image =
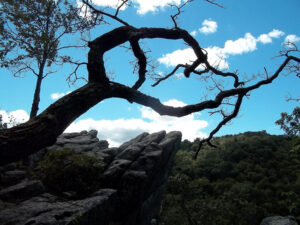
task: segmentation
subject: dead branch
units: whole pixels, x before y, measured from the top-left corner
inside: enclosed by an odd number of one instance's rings
[[[118,7],[116,11],[115,15],[113,15],[102,10],[97,9],[92,5],[89,3],[89,0],[82,0],[82,2],[86,5],[92,10],[94,14],[106,16],[116,21],[117,21],[126,26],[131,26],[128,23],[118,17],[118,13],[121,7],[125,4],[126,4],[127,1],[124,0],[121,5],[121,6]]]
[[[233,111],[230,115],[225,115],[222,110],[222,113],[223,119],[217,126],[213,131],[211,131],[208,137],[200,141],[194,157],[197,158],[198,155],[200,150],[201,150],[203,143],[207,143],[208,145],[212,147],[217,147],[211,143],[211,140],[216,133],[220,130],[222,126],[226,125],[226,123],[230,121],[238,115],[243,98],[246,95],[243,93],[240,94],[239,94],[236,102],[235,107]]]

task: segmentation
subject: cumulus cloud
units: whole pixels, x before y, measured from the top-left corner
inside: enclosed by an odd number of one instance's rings
[[[163,55],[162,57],[158,59],[159,62],[169,67],[170,66],[175,66],[179,64],[190,64],[194,61],[196,60],[196,56],[192,48],[188,48],[184,49],[176,50],[174,52]],[[228,69],[228,64],[226,61],[226,56],[221,48],[215,46],[213,47],[209,47],[205,49],[207,51],[208,55],[208,61],[209,61],[211,65],[217,66],[221,69]]]
[[[197,32],[198,31],[194,30],[190,32],[190,36],[191,35],[195,37],[197,34]]]
[[[0,110],[0,114],[2,117],[2,123],[7,123],[8,127],[9,128],[18,124],[23,123],[29,120],[29,116],[26,111],[22,110],[17,110],[9,112],[2,110]]]
[[[57,93],[59,92],[55,93],[52,93],[50,96],[51,99],[56,100],[70,93],[70,91],[66,93]]]
[[[122,1],[118,0],[90,0],[90,2],[91,2],[98,6],[103,7],[109,7],[115,9],[117,9],[122,3]],[[80,0],[76,0],[77,5],[78,7],[82,7],[83,6],[83,2]],[[125,10],[127,7],[125,3],[120,9],[121,10]]]
[[[258,41],[264,44],[271,43],[272,42],[272,38],[268,35],[267,34],[263,34],[259,36],[257,40]]]
[[[267,34],[262,34],[255,38],[251,33],[247,33],[242,37],[235,40],[227,40],[224,44],[223,48],[216,46],[211,46],[207,48],[203,48],[208,52],[208,60],[211,65],[216,66],[222,70],[230,68],[227,60],[231,55],[237,55],[255,51],[257,48],[257,43],[260,42],[264,44],[271,43],[273,38],[278,38],[285,34],[284,32],[275,29]],[[163,55],[157,60],[162,64],[166,65],[167,67],[171,66],[175,66],[179,64],[189,64],[196,60],[196,56],[191,48],[184,49],[180,49]],[[300,40],[300,38],[295,35],[289,35],[286,39],[289,37],[289,40],[298,41]]]
[[[217,22],[216,22],[212,20],[207,20],[207,19],[203,21],[202,26],[199,30],[201,33],[207,34],[214,33],[217,31],[217,26],[218,28]]]
[[[78,132],[78,131],[95,129],[98,130],[98,135],[99,139],[103,139],[108,140],[111,146],[118,146],[124,142],[138,135],[143,132],[147,132],[151,133],[163,130],[169,131],[180,130],[183,134],[183,139],[187,139],[192,141],[198,137],[206,137],[205,133],[201,132],[201,129],[207,127],[208,123],[205,121],[199,119],[199,114],[195,113],[184,117],[179,118],[167,116],[161,116],[155,112],[151,109],[143,106],[144,107],[140,107],[141,119],[134,118],[130,119],[102,120],[87,119],[72,123],[66,130],[65,132]],[[184,106],[184,103],[175,99],[170,100],[164,103],[164,104],[172,106]]]
[[[285,43],[295,43],[300,41],[300,37],[294,34],[290,34],[289,36],[288,34],[285,38]]]
[[[158,10],[162,10],[166,7],[168,7],[171,5],[169,4],[178,5],[183,1],[181,0],[150,0],[152,1],[146,0],[133,0],[132,2],[137,11],[138,14],[145,14],[149,12],[157,12]],[[109,7],[115,9],[119,7],[122,3],[122,1],[120,0],[92,0],[93,3],[98,6],[103,7]],[[77,5],[78,7],[82,7],[83,5],[82,1],[78,0],[77,1]],[[126,4],[121,7],[121,10],[125,10],[127,8]],[[86,8],[83,8],[84,12]]]
[[[236,40],[228,40],[225,42],[224,47],[223,49],[225,54],[229,54],[233,55],[245,53],[250,52],[256,50],[256,44],[257,42],[255,37],[250,33],[246,33],[243,38],[240,38]]]
[[[284,32],[277,29],[273,29],[272,31],[268,33],[268,36],[272,38],[278,38],[284,35],[285,33]]]
[[[98,6],[109,7],[116,9],[117,8],[122,4],[122,1],[118,0],[92,0],[93,3]],[[125,4],[121,7],[121,11],[122,10],[126,9],[126,4]]]
[[[273,29],[272,31],[267,34],[261,34],[257,39],[257,41],[263,43],[263,44],[267,44],[272,42],[272,38],[278,38],[284,35],[284,32],[276,29]]]
[[[98,6],[103,7],[109,7],[115,9],[117,9],[122,3],[122,1],[118,0],[90,0],[90,2],[91,2]],[[91,18],[92,15],[90,9],[81,1],[83,0],[76,0],[77,7],[80,9],[81,9],[79,15],[83,17]],[[121,10],[125,10],[127,7],[127,5],[125,4],[119,9]]]
[[[194,61],[196,60],[196,56],[192,48],[185,48],[187,49],[182,49],[176,50],[171,53],[164,55],[160,58],[157,60],[161,63],[164,64],[169,67],[170,66],[175,66],[178,64],[189,64]]]
[[[163,9],[171,4],[175,5],[179,5],[181,2],[181,0],[143,0],[133,0],[133,1],[136,6],[138,15],[139,14],[145,14],[149,12],[156,12],[159,10]]]
[[[217,67],[222,70],[230,68],[229,67],[229,65],[227,61],[226,60],[228,57],[225,52],[224,49],[220,48],[216,46],[212,46],[214,47],[209,47],[205,49],[207,51],[208,57],[208,62],[212,65],[216,67]]]

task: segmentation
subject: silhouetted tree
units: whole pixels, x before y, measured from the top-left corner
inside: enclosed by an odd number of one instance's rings
[[[232,72],[223,72],[209,63],[207,53],[189,32],[179,27],[176,21],[181,12],[182,7],[191,1],[186,2],[180,6],[174,6],[177,10],[176,14],[172,16],[173,28],[155,28],[149,27],[137,28],[120,18],[118,13],[121,7],[125,4],[129,4],[129,0],[122,0],[115,13],[111,14],[105,9],[96,8],[89,0],[83,0],[83,3],[87,5],[92,15],[108,17],[122,24],[122,26],[114,29],[96,38],[88,44],[89,49],[87,66],[88,74],[88,83],[69,94],[58,100],[36,117],[32,118],[27,122],[12,128],[0,131],[0,164],[12,162],[39,150],[41,148],[54,143],[56,139],[74,120],[101,101],[110,98],[120,98],[132,103],[134,102],[151,108],[161,115],[166,115],[180,117],[207,109],[216,109],[223,117],[218,125],[210,134],[208,138],[200,141],[200,146],[204,142],[210,143],[212,137],[220,128],[233,118],[237,116],[243,100],[250,92],[263,86],[272,83],[287,66],[294,62],[299,65],[300,59],[292,55],[293,52],[284,55],[284,60],[275,72],[253,84],[246,86],[236,73]],[[148,60],[140,44],[143,39],[152,39],[181,40],[185,42],[188,46],[192,48],[196,56],[196,60],[188,64],[183,65],[181,64],[177,65],[171,73],[163,77],[158,77],[153,86],[159,85],[181,69],[183,69],[183,73],[187,79],[192,76],[202,76],[206,74],[213,79],[218,79],[218,77],[232,81],[232,87],[225,90],[216,86],[214,90],[218,91],[214,97],[208,100],[201,101],[195,104],[188,105],[181,107],[173,107],[162,104],[159,99],[143,93],[139,89],[144,83],[146,79]],[[138,78],[134,84],[130,87],[110,80],[106,72],[103,57],[105,53],[123,44],[129,42],[131,51],[137,60]],[[229,113],[225,113],[222,109],[223,104],[233,106],[233,110]]]
[[[59,55],[59,51],[66,48],[75,47],[81,47],[74,45],[61,45],[61,39],[67,35],[85,31],[91,28],[94,24],[94,20],[86,20],[79,15],[79,9],[65,0],[34,0],[0,0],[0,66],[8,69],[12,71],[14,76],[19,76],[28,71],[35,75],[37,79],[34,94],[33,101],[30,114],[30,118],[35,117],[39,109],[40,96],[42,80],[50,74],[55,72],[51,69],[53,64],[69,62],[72,60],[69,56]]]
[[[287,135],[290,136],[299,136],[300,134],[300,107],[296,107],[293,111],[292,114],[288,115],[286,112],[282,113],[281,112],[281,117],[280,119],[276,121],[276,124],[280,126],[282,130],[284,130]]]

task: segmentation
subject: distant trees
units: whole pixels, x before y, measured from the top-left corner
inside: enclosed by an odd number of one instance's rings
[[[7,123],[4,122],[3,119],[2,115],[0,113],[0,129],[7,129]]]
[[[247,132],[243,134],[214,138],[218,148],[213,148],[206,146],[202,149],[198,158],[194,161],[192,152],[187,147],[187,143],[182,143],[176,156],[171,176],[168,182],[166,196],[163,204],[160,222],[165,225],[246,225],[259,224],[263,218],[274,215],[291,215],[296,217],[298,224],[300,220],[300,151],[291,151],[295,143],[300,143],[300,137],[295,137],[296,141],[284,136],[273,136],[263,132]],[[189,143],[191,147],[195,143]]]
[[[56,139],[74,120],[101,101],[111,98],[118,98],[152,108],[159,114],[180,117],[209,109],[211,114],[219,114],[221,119],[215,128],[211,132],[205,140],[199,140],[197,153],[204,142],[212,146],[211,139],[222,127],[238,115],[243,100],[253,91],[259,88],[272,83],[281,73],[285,69],[290,69],[293,74],[299,74],[300,58],[296,57],[298,50],[289,51],[282,55],[283,61],[273,73],[267,71],[266,76],[256,82],[246,83],[237,71],[233,72],[222,71],[208,60],[208,53],[194,37],[186,30],[179,27],[177,20],[182,12],[182,8],[189,6],[192,0],[185,1],[180,5],[172,5],[175,10],[170,20],[170,28],[144,27],[135,27],[119,17],[120,9],[125,5],[130,6],[131,0],[121,0],[113,13],[111,9],[98,7],[88,0],[81,0],[87,10],[83,15],[92,15],[92,18],[110,19],[122,25],[103,34],[88,43],[89,51],[87,61],[88,83],[50,105],[47,109],[36,117],[38,97],[34,102],[30,121],[9,129],[0,130],[0,165],[20,159],[46,146],[54,143]],[[43,68],[55,62],[59,48],[59,38],[64,34],[75,31],[77,27],[81,28],[81,23],[73,23],[73,19],[81,21],[77,14],[65,15],[65,11],[60,11],[55,7],[59,4],[68,5],[67,1],[41,0],[37,1],[25,0],[2,0],[0,28],[4,39],[0,47],[5,50],[1,54],[1,64],[9,68],[22,62],[20,70],[31,70],[38,78],[37,87],[40,87],[41,80],[47,75],[39,76],[40,71],[35,71],[24,59],[34,59],[38,64],[38,68]],[[145,83],[152,68],[149,64],[149,59],[140,42],[146,39],[179,40],[183,42],[194,52],[196,59],[188,64],[177,64],[172,71],[164,75],[158,73],[152,86],[156,86],[168,80],[174,74],[181,72],[186,80],[194,76],[200,77],[208,90],[213,90],[210,96],[198,96],[199,102],[181,107],[174,107],[162,104],[159,99],[144,93],[140,89]],[[107,74],[104,59],[104,54],[126,43],[127,47],[136,59],[135,67],[137,72],[137,78],[132,84],[126,85],[112,81]],[[21,47],[25,53],[14,60],[5,60],[15,47]],[[4,32],[12,24],[25,34],[23,39],[11,28],[12,33]],[[30,4],[36,6],[33,11],[28,11]],[[17,13],[17,15],[6,14],[4,10]],[[216,1],[204,0],[215,5]],[[223,82],[226,83],[226,88],[219,84]],[[36,24],[32,30],[29,24]],[[7,21],[12,21],[8,23],[3,15],[7,15]],[[47,6],[44,10],[42,2]],[[56,33],[57,29],[63,33]]]
[[[66,0],[0,0],[0,66],[8,69],[12,71],[14,76],[19,76],[28,71],[37,77],[30,115],[30,118],[35,117],[39,109],[40,96],[42,80],[50,74],[55,72],[50,68],[55,64],[67,63],[71,61],[70,56],[60,55],[59,51],[65,48],[74,47],[79,47],[68,42],[66,46],[61,44],[62,38],[68,34],[86,31],[94,25],[94,21],[90,20],[86,20],[79,15],[79,9],[68,1]]]
[[[296,107],[290,115],[285,112],[283,113],[281,113],[281,117],[280,119],[276,121],[276,124],[280,126],[285,132],[288,136],[300,136],[300,107]]]

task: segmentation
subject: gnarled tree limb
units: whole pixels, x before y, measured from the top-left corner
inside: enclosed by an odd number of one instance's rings
[[[222,90],[212,99],[181,107],[173,107],[162,104],[159,99],[153,97],[145,94],[137,90],[143,82],[146,69],[145,61],[147,60],[143,52],[138,43],[138,39],[157,38],[172,40],[183,39],[194,51],[197,59],[191,66],[185,67],[187,74],[194,72],[197,65],[203,64],[208,65],[207,56],[202,50],[198,42],[186,31],[181,29],[147,28],[137,28],[130,26],[122,26],[102,35],[89,43],[90,50],[88,56],[88,62],[87,67],[89,75],[88,83],[82,87],[63,97],[51,105],[43,112],[38,116],[21,125],[5,130],[0,130],[0,165],[12,162],[21,159],[38,150],[54,143],[57,137],[77,118],[99,102],[109,98],[120,98],[146,106],[150,107],[161,115],[166,115],[180,117],[207,109],[213,109],[218,107],[223,103],[225,99],[236,96],[238,97],[234,111],[231,115],[226,117],[212,133],[212,136],[222,126],[231,119],[237,115],[243,97],[249,92],[262,86],[270,83],[279,76],[280,72],[285,68],[290,61],[294,61],[299,63],[300,59],[293,56],[287,56],[284,61],[275,73],[267,78],[247,87],[238,87],[226,90]],[[110,81],[106,74],[103,57],[106,52],[126,42],[130,42],[134,55],[138,58],[139,64],[139,79],[133,87],[129,87],[121,84]]]

